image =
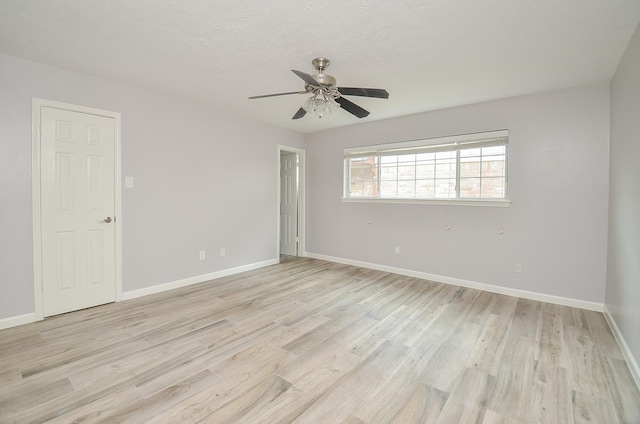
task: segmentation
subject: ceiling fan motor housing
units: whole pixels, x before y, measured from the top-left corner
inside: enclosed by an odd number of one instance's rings
[[[313,75],[311,76],[317,81],[319,86],[326,87],[332,87],[336,86],[337,82],[335,78],[333,76],[326,74],[321,74],[323,73],[319,74]]]
[[[332,76],[322,72],[330,65],[330,60],[326,58],[320,57],[312,60],[312,64],[319,73],[311,76],[317,81],[319,86],[324,87],[335,87],[337,83],[336,79]]]

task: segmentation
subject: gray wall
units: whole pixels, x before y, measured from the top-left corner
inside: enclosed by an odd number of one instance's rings
[[[36,97],[114,111],[122,113],[122,175],[134,177],[134,189],[123,189],[123,288],[124,292],[277,258],[277,143],[304,148],[304,135],[235,117],[228,113],[138,89],[41,65],[0,54],[0,319],[34,312],[32,244],[31,165],[31,114],[32,97]],[[198,250],[207,250],[207,261],[198,261]],[[221,258],[218,254],[220,247],[226,247],[226,256]]]
[[[607,271],[606,304],[629,348],[636,362],[635,367],[636,378],[640,378],[640,370],[638,366],[640,359],[640,26],[630,42],[611,83],[611,147],[608,250]]]
[[[447,277],[593,302],[604,302],[605,285],[609,156],[609,86],[604,84],[513,98],[314,133],[308,137],[308,251],[315,254],[378,264]],[[493,130],[509,128],[509,196],[512,201],[510,208],[419,204],[341,203],[343,181],[343,148],[355,146]],[[516,262],[522,263],[523,272],[517,275],[513,269]],[[394,255],[394,246],[400,246],[401,255]]]

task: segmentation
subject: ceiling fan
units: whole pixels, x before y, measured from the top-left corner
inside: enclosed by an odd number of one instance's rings
[[[317,114],[319,118],[335,109],[340,107],[358,118],[364,118],[371,113],[342,96],[356,96],[388,99],[389,93],[383,89],[366,88],[344,87],[336,87],[337,81],[333,76],[322,73],[330,64],[329,59],[320,57],[313,59],[312,63],[319,74],[311,75],[298,70],[291,70],[305,82],[304,91],[297,91],[255,96],[249,97],[249,99],[254,99],[286,95],[295,94],[312,94],[293,116],[292,119],[299,119],[305,116],[307,112],[312,112]]]

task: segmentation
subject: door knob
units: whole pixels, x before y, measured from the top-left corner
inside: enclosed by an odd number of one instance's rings
[[[107,223],[108,223],[112,222],[112,218],[110,217],[106,217],[105,219],[104,217],[104,222]]]

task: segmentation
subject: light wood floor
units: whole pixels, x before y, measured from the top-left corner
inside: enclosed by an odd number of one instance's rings
[[[327,424],[400,423],[529,424],[538,423],[640,423],[640,396],[602,314],[593,312],[451,286],[408,277],[309,259],[295,259],[270,267],[148,297],[75,312],[36,323],[0,331],[0,423],[66,423],[119,422],[134,423],[315,423]]]

